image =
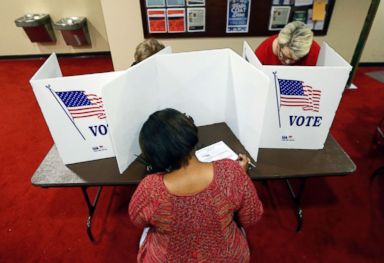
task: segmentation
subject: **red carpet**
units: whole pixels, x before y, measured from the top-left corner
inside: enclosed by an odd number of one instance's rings
[[[127,206],[134,187],[104,188],[95,215],[93,228],[97,241],[92,244],[88,239],[85,229],[87,210],[80,188],[42,189],[31,185],[30,178],[53,143],[28,81],[44,60],[26,60],[10,61],[0,60],[0,75],[1,91],[4,96],[1,105],[1,124],[0,134],[2,142],[0,176],[0,262],[135,262],[140,232],[130,224],[127,214]],[[303,196],[304,224],[301,232],[295,233],[296,218],[288,192],[284,182],[255,183],[265,207],[265,215],[257,226],[248,233],[252,250],[252,262],[384,262],[384,176],[378,177],[370,185],[369,176],[377,167],[384,163],[384,152],[372,147],[372,137],[375,127],[384,115],[384,84],[365,76],[364,72],[381,70],[381,68],[362,68],[358,72],[354,82],[360,89],[345,91],[331,131],[334,136],[356,163],[358,169],[354,174],[343,177],[316,178],[308,180]],[[64,76],[80,74],[112,71],[111,58],[59,59]]]

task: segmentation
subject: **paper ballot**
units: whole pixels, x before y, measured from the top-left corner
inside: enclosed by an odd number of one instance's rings
[[[229,159],[236,160],[238,159],[238,155],[227,145],[222,141],[220,141],[216,143],[203,148],[195,152],[195,154],[198,160],[202,162],[210,162],[225,159]]]

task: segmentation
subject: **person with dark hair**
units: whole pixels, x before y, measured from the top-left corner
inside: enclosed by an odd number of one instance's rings
[[[194,153],[198,140],[198,131],[192,118],[173,109],[165,109],[153,113],[143,125],[139,137],[139,141],[143,156],[156,172],[145,177],[141,182],[133,195],[129,205],[129,215],[133,224],[141,228],[149,227],[148,234],[139,249],[138,262],[248,262],[250,258],[250,252],[245,235],[239,226],[245,229],[254,224],[259,220],[263,212],[263,208],[251,179],[246,173],[249,159],[246,155],[240,153],[238,162],[227,159],[206,163],[199,162]]]

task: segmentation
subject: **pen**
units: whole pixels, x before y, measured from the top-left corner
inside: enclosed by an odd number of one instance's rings
[[[249,165],[253,167],[254,168],[256,168],[256,165],[254,164],[250,161],[249,160],[248,165]]]
[[[247,157],[249,161],[246,163],[249,165],[248,169],[255,168],[256,168],[256,165],[250,161],[251,160]],[[238,154],[238,160],[239,160],[243,158],[239,155],[241,154]]]

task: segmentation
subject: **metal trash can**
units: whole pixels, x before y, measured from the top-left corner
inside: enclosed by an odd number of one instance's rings
[[[60,30],[67,45],[78,46],[90,45],[91,43],[87,23],[87,19],[84,17],[65,17],[54,23],[54,28]]]
[[[56,41],[56,38],[52,28],[50,15],[46,14],[27,14],[15,20],[15,26],[22,27],[28,36],[31,42],[52,42]]]

